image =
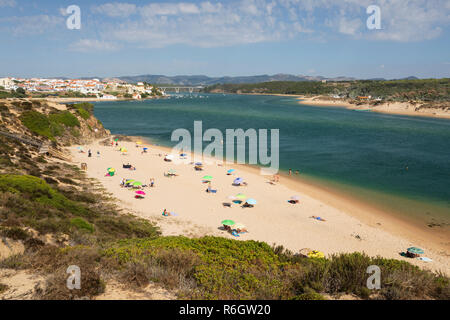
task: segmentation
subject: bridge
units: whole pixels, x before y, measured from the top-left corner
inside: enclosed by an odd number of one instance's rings
[[[183,92],[187,92],[191,93],[195,92],[199,92],[205,87],[201,86],[168,86],[162,87],[158,86],[158,87],[163,93],[170,92],[174,92],[178,93]]]

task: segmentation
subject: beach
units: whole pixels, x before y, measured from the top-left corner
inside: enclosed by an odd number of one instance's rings
[[[374,106],[373,104],[368,103],[357,105],[350,103],[344,99],[332,99],[328,100],[322,99],[318,96],[314,97],[310,97],[298,96],[299,104],[312,106],[335,107],[343,107],[354,110],[366,110],[370,109],[370,111],[391,114],[411,116],[418,116],[450,119],[450,111],[436,108],[427,108],[416,110],[416,105],[408,102],[390,102]]]
[[[203,159],[204,171],[196,171],[193,164],[188,163],[178,164],[164,161],[164,155],[170,153],[169,149],[148,144],[149,149],[146,154],[133,142],[119,141],[119,146],[128,149],[123,155],[117,147],[105,146],[96,141],[90,145],[82,146],[85,153],[80,153],[76,145],[69,148],[74,164],[80,167],[81,162],[87,164],[87,175],[101,182],[106,191],[118,200],[118,205],[127,211],[157,223],[165,236],[174,235],[197,237],[208,235],[220,236],[238,240],[255,240],[283,246],[295,252],[305,248],[322,251],[326,255],[342,252],[364,252],[371,256],[379,256],[407,261],[420,267],[449,273],[448,238],[434,238],[395,218],[381,212],[377,212],[351,200],[336,196],[318,188],[297,182],[282,176],[280,182],[274,185],[269,183],[269,177],[260,175],[257,169],[242,165],[221,163],[214,159]],[[142,189],[147,193],[144,199],[135,199],[133,190],[119,186],[122,179],[132,179],[149,184],[151,178],[155,178],[155,187]],[[221,229],[221,220],[230,219],[245,225],[249,232],[236,237]],[[222,206],[224,202],[231,202],[228,197],[241,193],[258,201],[254,208],[243,208],[239,205],[232,203],[230,207]],[[399,254],[411,246],[422,247],[425,251],[425,256],[431,258],[432,263],[403,257]],[[207,184],[201,182],[204,175],[212,175],[212,189],[217,189],[217,193],[206,193]],[[233,186],[232,181],[241,176],[249,186]],[[287,201],[296,194],[301,200],[298,204],[292,204]],[[163,176],[171,169],[176,171],[178,176],[172,177]],[[116,169],[114,176],[105,176],[109,167]],[[131,163],[137,170],[124,169],[121,165]],[[235,175],[226,175],[227,169],[235,169]],[[161,215],[164,209],[174,214],[170,216]],[[321,217],[325,222],[312,218],[312,216]],[[92,157],[86,156],[89,148],[92,152]]]

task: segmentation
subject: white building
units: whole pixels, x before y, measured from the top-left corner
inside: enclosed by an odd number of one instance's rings
[[[0,78],[0,86],[4,87],[7,91],[8,90],[14,89],[15,85],[13,81],[9,78]]]

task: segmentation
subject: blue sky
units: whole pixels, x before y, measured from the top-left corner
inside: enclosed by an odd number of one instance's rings
[[[75,0],[66,1],[28,0],[0,0],[0,34],[2,45],[0,52],[0,76],[34,77],[65,76],[69,77],[88,76],[104,77],[145,74],[230,76],[285,73],[300,75],[349,76],[360,78],[396,78],[414,75],[422,78],[433,77],[450,77],[450,0],[209,0],[157,1],[149,0],[97,1]],[[69,30],[66,26],[67,15],[66,8],[70,5],[78,5],[81,11],[81,30]],[[369,16],[365,11],[370,4],[379,6],[381,14],[381,30],[369,30],[365,24]]]

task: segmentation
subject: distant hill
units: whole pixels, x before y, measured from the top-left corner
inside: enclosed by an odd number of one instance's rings
[[[279,81],[291,81],[295,82],[306,81],[319,81],[323,80],[334,81],[343,81],[356,80],[355,78],[347,77],[327,78],[320,76],[309,76],[285,74],[277,74],[275,75],[263,75],[247,76],[227,77],[229,76],[221,77],[210,77],[203,75],[180,75],[176,76],[154,75],[148,75],[128,76],[116,77],[119,79],[130,83],[141,82],[146,82],[154,84],[180,85],[199,86],[208,86],[218,84],[243,84]]]

